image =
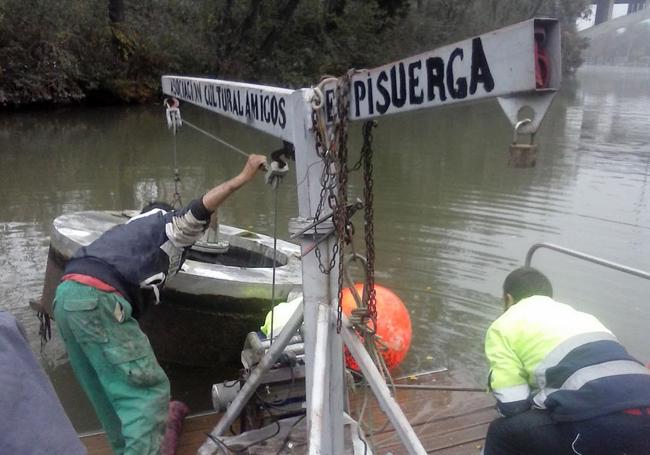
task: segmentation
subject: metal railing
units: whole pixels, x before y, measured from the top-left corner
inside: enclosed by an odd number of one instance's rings
[[[528,268],[531,263],[533,255],[538,249],[545,248],[590,262],[600,265],[625,273],[650,280],[650,273],[637,269],[629,267],[578,251],[548,243],[536,243],[531,246],[526,255],[525,264]]]

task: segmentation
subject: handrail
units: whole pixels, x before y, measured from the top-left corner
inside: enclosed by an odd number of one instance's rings
[[[536,243],[531,246],[526,255],[525,264],[529,268],[534,252],[541,248],[545,248],[597,264],[642,278],[650,280],[650,273],[637,269],[629,267],[587,254],[571,249],[548,243]]]

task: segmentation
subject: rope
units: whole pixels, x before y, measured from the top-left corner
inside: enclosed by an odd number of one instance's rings
[[[183,118],[183,124],[185,124],[204,135],[212,139],[236,152],[246,157],[248,157],[250,154],[222,139],[212,134],[205,130],[190,122]],[[303,177],[297,184],[291,186],[298,186],[302,184],[309,176],[309,170],[314,166],[321,163],[319,161],[315,161],[309,165]],[[177,145],[174,141],[174,147]],[[175,147],[174,152],[175,154]]]
[[[274,191],[274,213],[273,248],[272,284],[271,301],[271,318],[270,345],[273,345],[273,335],[276,278],[277,242],[278,187],[281,178],[276,177],[273,185]],[[176,142],[176,135],[177,129],[180,124],[180,114],[177,113],[179,119],[176,123],[170,119],[170,115],[168,112],[168,121],[173,130],[174,141],[173,142],[173,151],[175,178],[175,187],[174,202],[180,202],[180,194],[178,191],[178,184],[180,181],[179,171],[177,167]],[[186,125],[247,158],[251,155],[239,148],[184,119],[181,123]],[[178,101],[173,99],[166,103],[169,112],[170,108],[174,109],[178,113]]]
[[[271,299],[271,320],[270,341],[270,345],[273,345],[274,331],[274,316],[275,298],[276,278],[277,242],[278,194],[279,178],[274,186],[274,213],[273,248],[272,286]],[[239,148],[212,134],[184,119],[184,124],[225,146],[238,153],[248,158],[249,154]]]
[[[274,190],[274,219],[273,242],[273,257],[272,280],[271,310],[271,319],[270,342],[271,347],[273,343],[274,331],[274,316],[275,298],[276,276],[276,267],[277,245],[277,236],[278,202],[278,186],[280,185],[275,185]]]
[[[173,138],[173,159],[174,181],[174,192],[172,200],[172,207],[179,208],[183,206],[179,189],[179,185],[181,180],[180,173],[177,163],[177,133],[179,128],[183,122],[178,108],[179,104],[178,100],[174,98],[166,98],[163,104],[166,108],[166,117],[168,128],[172,130]]]
[[[184,119],[183,122],[187,125],[199,132],[214,140],[236,152],[248,158],[250,154],[244,151],[222,139],[208,132]]]
[[[173,157],[174,179],[174,193],[173,197],[172,206],[177,209],[183,207],[181,196],[179,189],[179,185],[181,180],[180,176],[180,172],[177,163],[177,129],[176,124],[173,129]]]

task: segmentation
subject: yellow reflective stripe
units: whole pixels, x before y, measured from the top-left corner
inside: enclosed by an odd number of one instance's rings
[[[493,394],[498,401],[502,403],[509,403],[518,401],[527,400],[530,394],[530,388],[527,383],[514,386],[501,388],[492,390]]]
[[[582,343],[593,341],[615,339],[609,330],[594,317],[588,314],[579,312],[567,305],[543,296],[534,296],[522,300],[508,310],[491,325],[486,336],[485,349],[491,368],[494,372],[493,388],[504,387],[520,384],[524,378],[534,389],[540,389],[546,385],[545,374],[547,369],[559,363],[573,347],[577,347]]]
[[[559,389],[555,388],[545,388],[535,395],[534,400],[535,404],[544,408],[544,402],[551,394],[560,390],[578,390],[591,381],[607,377],[622,375],[637,374],[650,375],[650,370],[636,362],[629,360],[618,360],[603,363],[582,368],[573,373],[562,385]]]
[[[535,376],[538,388],[543,389],[546,385],[546,371],[550,368],[555,366],[573,350],[585,344],[598,341],[608,340],[617,341],[616,337],[611,333],[598,331],[579,334],[571,337],[561,343],[548,354],[540,363],[535,370]]]

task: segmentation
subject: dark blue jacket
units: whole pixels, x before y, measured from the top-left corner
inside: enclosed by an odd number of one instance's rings
[[[203,204],[201,198],[191,202],[187,207],[179,211],[167,212],[158,209],[136,216],[124,224],[113,227],[89,245],[79,249],[65,267],[65,274],[76,273],[92,276],[112,286],[128,299],[133,306],[134,316],[138,316],[141,299],[141,289],[150,289],[158,302],[160,290],[168,277],[178,272],[191,245],[201,238],[209,223],[211,213]]]

